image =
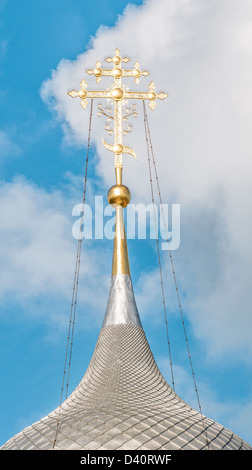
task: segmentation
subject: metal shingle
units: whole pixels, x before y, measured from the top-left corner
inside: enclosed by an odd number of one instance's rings
[[[249,445],[214,421],[202,416],[183,401],[164,380],[157,366],[142,328],[131,324],[106,325],[100,333],[95,350],[87,371],[80,383],[67,400],[62,404],[60,412],[60,425],[55,449],[84,449],[88,450],[101,449],[149,449],[199,449],[206,448],[206,430],[210,449],[250,449]],[[58,408],[44,418],[10,439],[1,449],[52,449],[59,412]]]

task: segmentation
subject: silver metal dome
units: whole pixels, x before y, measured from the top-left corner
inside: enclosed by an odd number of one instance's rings
[[[161,374],[154,359],[140,321],[135,302],[130,276],[118,274],[112,278],[111,291],[103,325],[89,366],[81,382],[61,406],[44,418],[28,427],[5,443],[1,450],[28,450],[39,449],[44,450],[53,449],[57,425],[59,421],[55,450],[150,450],[159,449],[178,450],[182,449],[195,450],[205,449],[216,450],[249,450],[250,446],[231,431],[202,415],[187,404],[173,391]]]

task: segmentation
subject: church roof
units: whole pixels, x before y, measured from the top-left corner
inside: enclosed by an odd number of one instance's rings
[[[162,375],[158,368],[143,330],[135,304],[134,295],[129,275],[117,274],[112,278],[111,290],[104,322],[90,364],[81,382],[63,404],[44,418],[28,427],[8,441],[1,449],[10,450],[53,449],[58,421],[59,425],[55,450],[106,450],[182,449],[197,450],[202,449],[225,450],[251,449],[249,445],[231,431],[201,414],[183,401],[171,388]]]

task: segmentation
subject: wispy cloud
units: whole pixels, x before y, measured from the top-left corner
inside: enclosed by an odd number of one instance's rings
[[[0,130],[0,162],[2,162],[5,157],[10,157],[18,155],[20,153],[20,149],[19,145],[14,142],[10,136],[5,130],[1,129]]]
[[[0,268],[1,274],[0,301],[3,305],[7,298],[8,301],[22,307],[25,314],[33,317],[44,316],[44,321],[59,328],[63,322],[64,328],[69,315],[75,265],[77,244],[72,235],[72,208],[76,200],[60,191],[46,191],[29,182],[21,177],[10,183],[2,183],[0,190],[0,213],[1,221],[0,234],[1,238],[0,255]],[[82,251],[82,259],[80,275],[81,288],[78,295],[78,309],[81,313],[80,326],[81,327],[84,314],[86,328],[91,321],[91,326],[99,325],[104,314],[103,290],[109,288],[109,272],[103,268],[108,256],[105,250],[101,253],[97,253],[97,246],[92,245],[87,248],[84,240]]]

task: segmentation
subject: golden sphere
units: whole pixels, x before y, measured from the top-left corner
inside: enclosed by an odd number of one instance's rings
[[[131,197],[129,189],[124,185],[114,185],[109,189],[108,194],[108,201],[110,205],[115,206],[119,205],[123,207],[123,208],[127,206],[129,204]]]
[[[122,154],[123,152],[123,145],[121,144],[115,144],[114,143],[113,148],[114,153],[118,154]]]
[[[78,93],[79,97],[82,99],[83,99],[87,96],[87,92],[84,90],[80,90]]]
[[[133,72],[132,71],[134,77],[136,78],[140,77],[141,73],[140,70],[136,69],[134,69]]]
[[[121,88],[115,88],[111,91],[111,95],[114,100],[118,101],[123,99],[124,95],[124,90]]]
[[[121,68],[116,68],[114,69],[113,70],[113,75],[115,78],[119,78],[122,77],[122,73],[123,73]]]
[[[97,76],[101,76],[102,74],[102,70],[99,68],[95,68],[94,71],[94,75]]]
[[[114,55],[113,60],[114,64],[117,65],[119,64],[121,59],[119,58],[121,57],[115,56]]]
[[[150,100],[155,100],[157,98],[157,94],[154,92],[150,92],[149,91],[148,96]]]

